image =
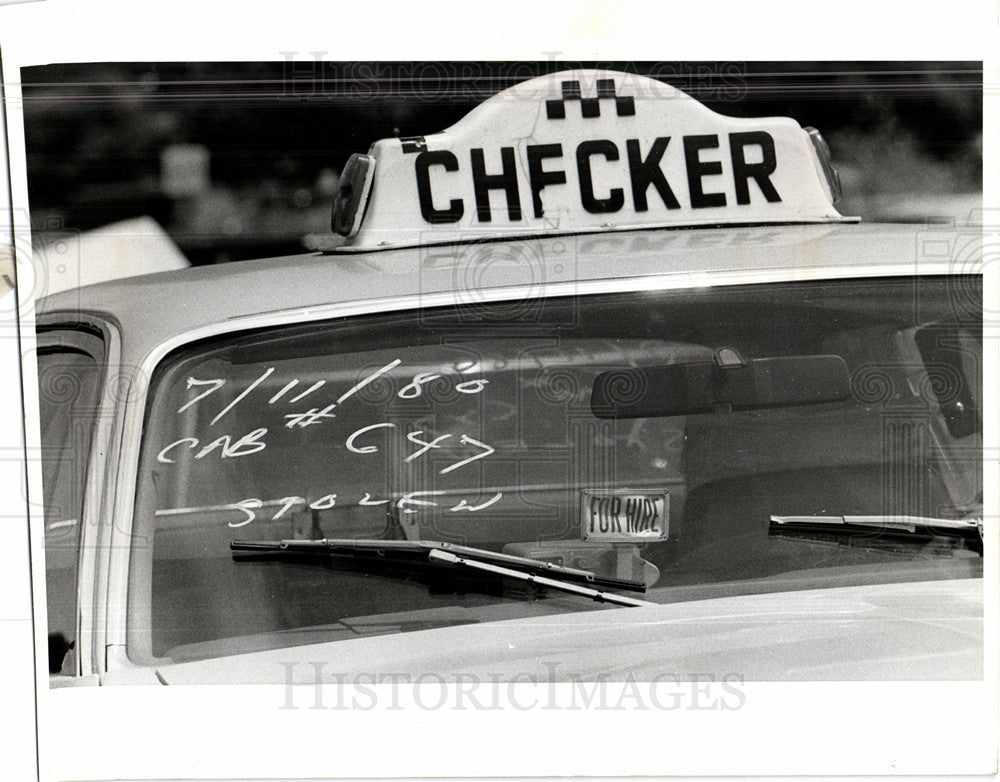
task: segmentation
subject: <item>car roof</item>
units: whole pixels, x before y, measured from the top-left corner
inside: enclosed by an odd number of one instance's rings
[[[768,280],[865,276],[885,271],[896,274],[916,272],[916,236],[929,227],[920,225],[852,224],[795,225],[645,230],[443,245],[358,253],[315,253],[199,267],[121,279],[66,291],[39,300],[35,311],[43,323],[73,323],[82,312],[119,324],[127,356],[138,359],[179,334],[250,316],[396,298],[528,286],[534,295],[566,291],[558,284],[671,275],[692,286],[746,279],[751,272]]]

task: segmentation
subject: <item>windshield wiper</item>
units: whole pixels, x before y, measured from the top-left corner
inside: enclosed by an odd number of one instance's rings
[[[468,557],[460,557],[449,551],[434,548],[428,552],[429,561],[452,564],[528,582],[532,584],[586,597],[598,602],[605,602],[630,607],[658,605],[652,602],[601,591],[589,587],[581,586],[565,581],[557,580],[496,565]]]
[[[591,571],[494,551],[445,542],[425,540],[337,539],[300,540],[287,539],[274,541],[234,540],[229,545],[234,554],[241,552],[329,555],[358,555],[379,558],[403,558],[425,563],[462,565],[472,567],[471,563],[483,566],[480,570],[592,598],[597,601],[632,606],[649,604],[635,599],[603,592],[576,583],[611,588],[645,592],[644,582],[600,576]],[[537,574],[548,574],[559,576],[558,580],[543,577]]]
[[[770,519],[770,531],[843,533],[847,534],[881,532],[894,535],[933,537],[947,536],[982,542],[983,530],[983,519],[978,517],[944,518],[904,515],[792,515],[784,516],[772,515]]]

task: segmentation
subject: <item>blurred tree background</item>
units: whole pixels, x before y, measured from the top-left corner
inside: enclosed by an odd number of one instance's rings
[[[573,67],[602,67],[653,76],[678,87],[720,113],[745,117],[779,115],[819,128],[829,142],[845,188],[840,211],[876,220],[963,217],[982,202],[982,63],[930,62],[350,62],[324,62],[305,52],[268,63],[101,63],[35,66],[22,71],[30,205],[34,235],[44,242],[47,234],[65,229],[86,230],[130,217],[149,215],[158,220],[193,263],[210,263],[302,251],[311,238],[328,233],[331,206],[340,170],[352,152],[363,152],[378,138],[432,133],[448,127],[488,96],[532,76]]]

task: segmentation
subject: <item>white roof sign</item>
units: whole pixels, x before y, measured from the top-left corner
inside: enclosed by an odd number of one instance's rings
[[[448,130],[427,136],[379,140],[365,156],[354,156],[345,171],[333,217],[334,230],[348,238],[342,249],[371,249],[419,245],[458,240],[683,226],[844,221],[833,205],[840,189],[819,133],[787,118],[744,119],[721,116],[672,86],[647,77],[613,71],[573,70],[542,76],[512,87],[485,101]]]

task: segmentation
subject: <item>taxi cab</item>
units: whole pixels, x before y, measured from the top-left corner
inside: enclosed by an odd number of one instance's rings
[[[381,140],[345,168],[331,226],[340,239],[324,252],[128,278],[65,292],[38,303],[37,344],[43,471],[51,685],[262,683],[313,678],[320,660],[336,671],[474,673],[652,679],[666,672],[737,672],[748,680],[981,679],[983,675],[982,292],[979,266],[954,267],[938,236],[924,253],[925,226],[864,224],[836,211],[840,185],[822,136],[788,118],[737,119],[719,115],[665,83],[627,73],[581,70],[541,76],[497,94],[440,134]]]

